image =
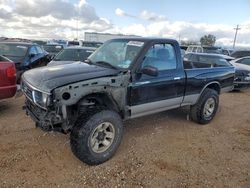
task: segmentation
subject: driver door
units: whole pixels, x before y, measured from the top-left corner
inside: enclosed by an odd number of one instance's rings
[[[174,45],[165,43],[163,44],[155,44],[151,46],[148,50],[142,63],[141,64],[140,69],[142,69],[146,66],[150,66],[154,67],[158,69],[158,76],[152,76],[140,73],[138,73],[132,83],[130,90],[130,107],[132,117],[136,117],[173,108],[179,107],[183,99],[185,86],[185,74],[183,68],[178,66]]]

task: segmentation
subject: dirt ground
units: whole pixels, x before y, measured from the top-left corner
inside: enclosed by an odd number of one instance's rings
[[[89,166],[79,161],[71,152],[69,142],[69,136],[58,133],[47,133],[35,128],[34,124],[21,108],[24,101],[24,97],[2,101],[0,103],[0,187],[80,187],[179,187],[222,187],[243,188],[250,187],[250,90],[223,94],[220,98],[220,108],[213,122],[206,126],[202,126],[187,120],[187,109],[174,110],[136,119],[125,123],[125,129],[122,143],[114,157],[104,164],[97,166]]]

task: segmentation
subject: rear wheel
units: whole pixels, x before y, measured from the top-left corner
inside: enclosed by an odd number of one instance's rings
[[[210,122],[214,117],[217,111],[219,102],[219,96],[217,92],[217,91],[214,90],[209,88],[206,88],[201,95],[199,100],[198,101],[195,105],[191,106],[190,113],[191,119],[196,122],[200,124],[206,124]]]
[[[120,117],[116,112],[108,110],[103,110],[103,111],[95,113],[86,117],[80,117],[76,125],[73,129],[70,136],[72,152],[82,161],[90,165],[97,165],[102,163],[108,160],[113,156],[121,142],[122,137],[123,129],[122,121]]]

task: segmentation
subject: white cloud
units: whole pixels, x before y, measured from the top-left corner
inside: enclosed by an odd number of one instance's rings
[[[141,24],[132,24],[128,26],[120,27],[116,27],[110,30],[110,32],[127,34],[131,34],[143,36],[147,36],[162,37],[178,39],[185,40],[199,41],[200,37],[201,37],[207,34],[212,34],[216,36],[218,45],[232,46],[234,37],[235,31],[232,26],[220,24],[210,24],[200,23],[182,22],[178,21],[174,22],[166,21],[160,21],[158,22],[153,22],[145,25]],[[249,46],[250,48],[250,30],[245,27],[241,29],[238,33],[236,46],[240,46],[244,47]]]
[[[156,14],[156,13],[145,10],[141,12],[141,13],[137,15],[133,15],[124,11],[118,7],[115,12],[117,16],[124,17],[132,17],[139,20],[145,20],[150,22],[144,25],[140,24],[132,24],[127,26],[114,28],[111,32],[121,33],[126,34],[132,34],[136,35],[149,36],[166,37],[185,40],[199,41],[200,37],[206,34],[212,34],[216,36],[218,44],[224,44],[228,46],[232,45],[233,41],[234,33],[233,26],[229,25],[221,24],[194,23],[181,21],[169,21],[165,16]],[[250,21],[245,21],[247,22],[241,23],[245,26],[239,32],[237,39],[238,45],[242,46],[246,46],[246,45],[250,46],[250,38],[248,37],[250,34]]]
[[[154,22],[155,21],[161,21],[166,20],[166,17],[162,15],[157,15],[156,13],[147,11],[148,10],[143,10],[145,11],[142,11],[139,17],[140,18],[145,20]]]
[[[137,16],[130,14],[119,8],[118,7],[115,11],[115,14],[118,16],[122,17],[126,17],[137,18]]]
[[[18,14],[27,17],[41,17],[50,15],[58,19],[69,20],[73,18],[77,18],[86,22],[90,22],[98,19],[98,17],[95,11],[95,9],[83,0],[79,1],[79,4],[75,5],[71,3],[69,2],[71,1],[59,0],[45,0],[41,2],[41,0],[16,0],[15,3],[15,7],[14,11]]]
[[[114,33],[122,34],[131,35],[146,36],[147,36],[147,34],[145,26],[141,24],[131,24],[131,25],[124,27],[120,27],[116,26],[110,30],[109,31],[109,32]]]
[[[156,21],[161,21],[166,20],[166,17],[165,16],[156,14],[156,13],[145,10],[143,11],[138,15],[134,15],[130,13],[126,12],[123,10],[119,8],[118,7],[115,11],[115,13],[117,16],[124,17],[129,17],[143,20],[155,22]]]
[[[6,20],[11,18],[12,16],[11,12],[10,12],[3,8],[0,8],[0,19],[6,19]]]
[[[120,26],[114,25],[110,20],[111,18],[100,17],[96,12],[95,8],[89,4],[86,0],[80,0],[75,4],[68,0],[0,0],[0,34],[8,37],[39,38],[63,38],[72,39],[76,37],[77,29],[79,30],[79,38],[83,39],[83,34],[85,31],[104,32],[127,34],[131,35],[148,36],[165,37],[186,40],[195,40],[199,41],[200,37],[206,34],[212,34],[216,36],[218,44],[222,44],[232,46],[235,31],[233,28],[236,26],[221,24],[194,23],[181,21],[171,21],[164,16],[147,10],[145,10],[135,15],[127,12],[120,8],[115,9],[115,14],[121,18],[125,17],[131,18],[131,24]],[[250,46],[250,20],[240,24],[241,30],[239,30],[237,38],[237,45],[246,46]]]
[[[41,38],[52,38],[57,37],[59,38],[70,37],[71,39],[76,37],[76,30],[79,29],[79,36],[83,38],[82,32],[86,30],[91,31],[101,31],[112,28],[111,22],[105,18],[100,18],[96,13],[95,9],[84,0],[80,0],[78,3],[74,4],[67,0],[47,0],[43,1],[37,0],[30,1],[32,0],[0,0],[0,34],[9,37]]]
[[[126,15],[125,11],[119,8],[118,7],[115,11],[115,14],[118,16],[125,16]]]

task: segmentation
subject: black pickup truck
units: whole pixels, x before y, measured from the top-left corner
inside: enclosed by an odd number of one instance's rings
[[[211,67],[201,65],[197,68],[188,66],[189,62],[183,63],[178,42],[174,40],[158,38],[125,38],[110,40],[105,43],[91,55],[85,63],[81,62],[50,67],[43,67],[25,72],[22,78],[22,90],[26,96],[26,100],[24,108],[27,114],[35,121],[37,126],[46,131],[56,130],[66,133],[70,132],[71,149],[76,156],[82,161],[92,165],[100,164],[112,157],[117,149],[121,141],[123,132],[123,125],[121,121],[184,106],[190,106],[190,115],[191,119],[200,124],[207,124],[212,120],[216,113],[219,102],[219,94],[231,90],[233,86],[235,69],[227,63],[225,66]],[[184,63],[188,67],[184,69]]]

